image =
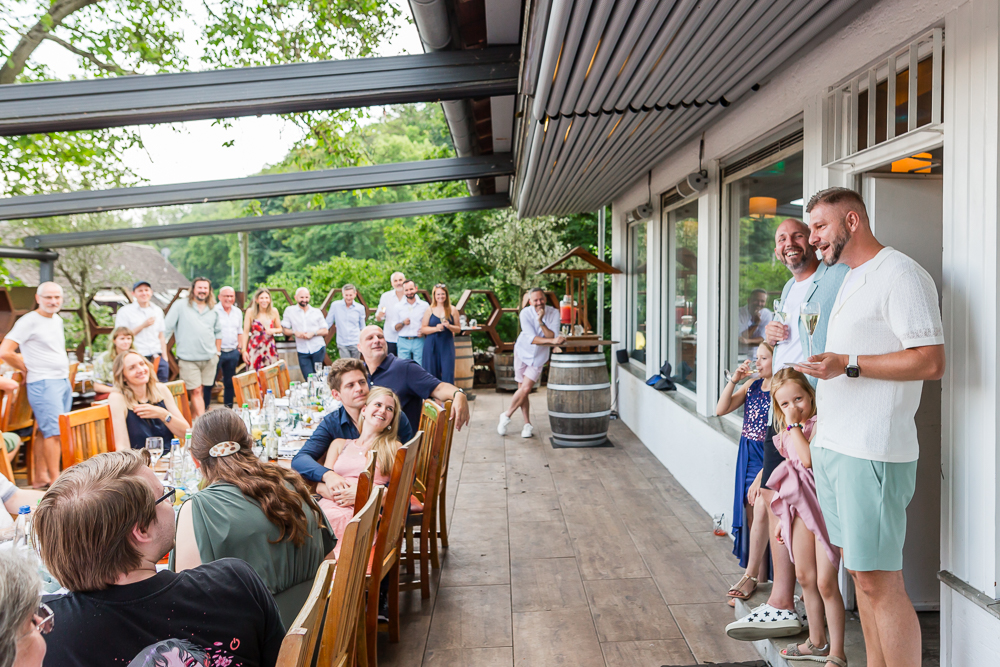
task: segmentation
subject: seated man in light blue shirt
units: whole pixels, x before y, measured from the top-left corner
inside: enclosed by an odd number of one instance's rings
[[[365,327],[366,311],[364,306],[356,301],[357,291],[353,284],[345,284],[342,289],[343,299],[333,302],[327,314],[326,322],[328,326],[335,334],[339,354],[341,358],[360,358],[358,347],[361,329]]]

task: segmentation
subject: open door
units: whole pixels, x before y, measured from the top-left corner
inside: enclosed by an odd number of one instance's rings
[[[940,566],[941,460],[941,428],[942,388],[940,380],[924,383],[916,420],[920,450],[915,494],[907,510],[907,530],[904,551],[903,573],[907,591],[917,611],[939,609],[939,587],[937,576]],[[940,174],[906,174],[870,173],[863,176],[863,191],[875,235],[882,244],[893,247],[911,257],[930,273],[935,282],[940,300],[942,293],[943,178]]]

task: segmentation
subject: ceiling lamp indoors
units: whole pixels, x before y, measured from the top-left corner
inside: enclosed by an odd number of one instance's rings
[[[749,214],[751,217],[764,218],[771,218],[775,216],[777,211],[777,198],[758,196],[749,198]]]
[[[529,26],[529,49],[525,59],[524,112],[518,126],[518,190],[512,197],[520,215],[564,214],[591,211],[613,199],[657,163],[688,142],[719,117],[726,107],[743,98],[853,5],[858,0],[714,0],[552,0],[548,16],[536,16]],[[548,122],[556,132],[542,132]]]

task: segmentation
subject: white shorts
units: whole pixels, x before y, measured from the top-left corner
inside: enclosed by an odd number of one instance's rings
[[[515,353],[514,358],[514,377],[516,382],[520,384],[527,377],[533,381],[533,383],[538,383],[543,368],[527,364],[521,361],[519,357]]]

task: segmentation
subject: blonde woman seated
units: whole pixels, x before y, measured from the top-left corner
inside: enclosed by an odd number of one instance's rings
[[[114,387],[113,364],[118,355],[133,349],[134,336],[128,327],[117,327],[112,331],[109,341],[109,349],[96,355],[93,361],[94,390],[96,394],[93,400],[104,400],[111,393],[115,391]]]
[[[163,384],[159,383],[150,363],[138,352],[130,351],[117,356],[113,364],[114,390],[108,397],[115,437],[115,450],[144,449],[147,437],[163,437],[164,453],[169,451],[171,438],[183,438],[189,425],[177,406],[170,392]]]
[[[323,497],[318,502],[329,521],[338,540],[340,540],[347,525],[353,517],[358,478],[368,466],[370,452],[375,456],[376,464],[374,485],[387,485],[395,455],[401,444],[397,438],[401,411],[399,401],[394,392],[384,387],[373,387],[359,416],[359,438],[353,440],[335,439],[331,442],[324,465],[335,473],[336,477],[332,484],[320,482],[319,487],[327,487],[329,494],[318,488]],[[334,553],[339,556],[339,542]]]
[[[174,567],[180,571],[223,558],[233,557],[246,561],[259,575],[275,598],[283,622],[288,628],[307,597],[317,569],[334,547],[333,532],[300,475],[273,463],[259,461],[252,451],[252,441],[242,420],[232,410],[215,410],[199,416],[192,433],[191,454],[207,485],[203,490],[189,498],[182,507],[178,518]]]

